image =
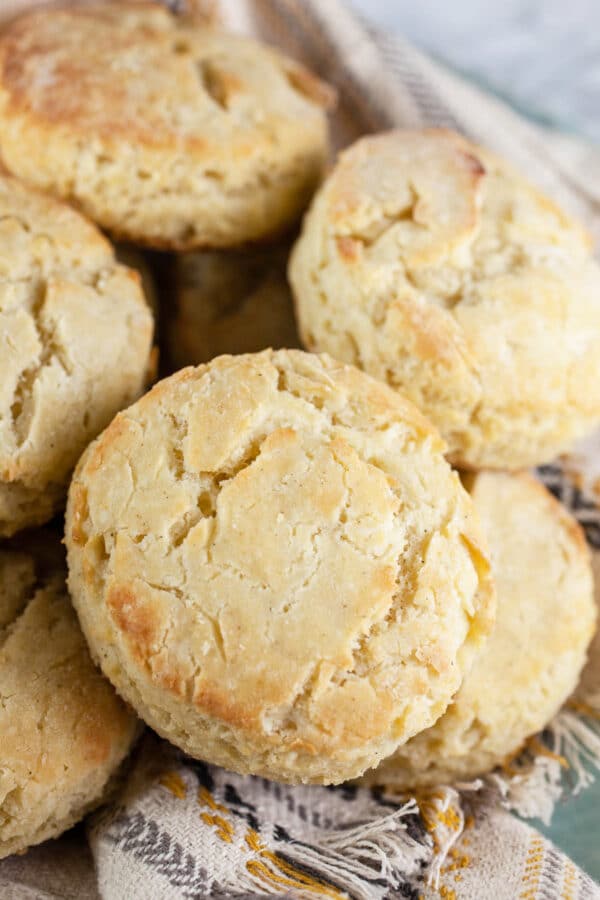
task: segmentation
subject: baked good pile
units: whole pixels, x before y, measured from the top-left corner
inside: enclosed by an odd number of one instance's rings
[[[586,232],[500,159],[449,130],[397,131],[364,137],[333,160],[327,116],[336,91],[277,49],[172,15],[157,3],[101,3],[26,12],[0,32],[0,658],[0,858],[59,834],[104,801],[127,772],[127,757],[145,724],[192,756],[233,770],[289,783],[335,784],[350,780],[402,790],[475,778],[501,764],[548,723],[576,687],[597,622],[589,551],[578,523],[525,468],[548,462],[600,423],[600,271]]]

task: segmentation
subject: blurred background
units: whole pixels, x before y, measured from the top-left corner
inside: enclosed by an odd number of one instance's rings
[[[584,135],[600,144],[600,0],[504,0],[500,3],[491,3],[487,0],[461,0],[452,4],[439,0],[352,0],[354,6],[361,14],[389,30],[399,31],[411,41],[441,61],[507,100],[521,111],[543,123]]]

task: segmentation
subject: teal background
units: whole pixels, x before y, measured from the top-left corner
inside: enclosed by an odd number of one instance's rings
[[[600,781],[597,780],[592,786],[584,790],[576,797],[568,797],[557,806],[550,827],[536,821],[535,825],[594,879],[600,882]]]

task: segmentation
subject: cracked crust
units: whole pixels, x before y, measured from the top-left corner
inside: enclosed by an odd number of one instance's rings
[[[27,553],[2,548],[0,557],[0,859],[64,832],[103,800],[111,780],[122,763],[138,732],[138,722],[93,664],[67,594],[63,556],[58,538],[38,531],[18,546],[27,546]]]
[[[593,426],[600,417],[600,382],[596,373],[600,351],[600,269],[592,259],[590,237],[499,159],[446,130],[392,132],[364,138],[345,151],[313,202],[291,257],[289,272],[302,341],[308,349],[323,351],[356,365],[406,394],[429,416],[447,441],[453,462],[463,467],[520,468],[549,460]]]
[[[542,730],[576,687],[595,628],[596,610],[590,556],[583,532],[570,513],[530,474],[487,473],[473,475],[466,481],[489,540],[498,600],[497,620],[490,637],[466,677],[452,705],[433,727],[419,734],[362,780],[366,784],[387,784],[404,789],[474,778],[487,772],[516,753],[528,737]]]
[[[66,528],[72,596],[89,642],[106,675],[153,728],[192,755],[240,771],[292,782],[338,782],[357,775],[436,719],[446,707],[493,617],[493,597],[486,556],[470,499],[444,459],[441,438],[407,400],[357,370],[329,359],[292,350],[219,358],[207,365],[183,370],[162,382],[113,422],[82,457],[70,489]]]
[[[75,203],[95,221],[123,239],[160,248],[226,247],[263,239],[284,230],[298,218],[320,180],[329,149],[327,118],[324,108],[333,103],[333,91],[292,60],[257,42],[177,20],[159,5],[135,5],[98,3],[81,9],[49,9],[30,12],[9,25],[0,39],[0,133],[4,163],[15,175]]]
[[[64,499],[67,480],[81,452],[121,408],[133,401],[143,389],[152,338],[152,320],[141,289],[138,273],[116,263],[113,249],[96,228],[71,209],[26,187],[10,177],[0,176],[0,536],[8,536],[27,526],[48,521]]]
[[[175,264],[174,283],[175,314],[168,324],[169,345],[171,361],[176,368],[207,362],[218,355],[254,352],[267,348],[294,348],[299,346],[290,291],[286,276],[287,248],[278,247],[261,250],[206,252],[178,256]]]

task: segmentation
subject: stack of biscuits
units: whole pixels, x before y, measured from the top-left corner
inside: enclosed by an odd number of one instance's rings
[[[159,3],[96,3],[29,11],[0,32],[0,620],[0,858],[57,835],[105,800],[126,771],[126,759],[145,723],[191,756],[243,773],[293,783],[390,785],[403,791],[480,776],[500,764],[547,724],[576,686],[596,624],[590,555],[579,525],[526,469],[550,460],[600,423],[600,273],[586,232],[497,157],[448,130],[396,131],[364,137],[331,162],[327,115],[336,92],[276,49],[171,15]],[[152,265],[159,270],[160,318],[153,313]],[[156,384],[156,342],[161,343],[164,378]]]

